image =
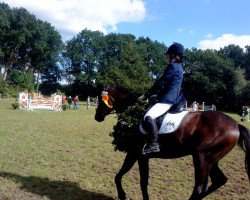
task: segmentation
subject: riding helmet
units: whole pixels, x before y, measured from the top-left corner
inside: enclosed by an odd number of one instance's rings
[[[178,43],[173,43],[168,49],[166,52],[166,54],[172,54],[177,55],[181,57],[184,57],[184,49],[183,45],[182,45]]]

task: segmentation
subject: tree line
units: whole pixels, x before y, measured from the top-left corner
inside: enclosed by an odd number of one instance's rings
[[[63,42],[60,34],[50,23],[40,20],[23,8],[10,8],[6,3],[0,3],[0,92],[2,96],[15,95],[21,90],[35,91],[39,91],[45,94],[50,94],[56,92],[62,92],[68,95],[77,95],[81,98],[85,98],[88,96],[95,96],[99,94],[98,86],[106,84],[117,85],[128,89],[138,95],[146,91],[163,72],[167,60],[165,54],[167,47],[164,43],[154,41],[147,37],[141,37],[137,38],[131,34],[120,34],[112,33],[105,35],[102,32],[85,29],[68,41]],[[250,104],[250,45],[243,48],[233,44],[217,50],[185,49],[185,53],[188,58],[183,64],[185,72],[184,79],[183,88],[186,98],[189,103],[193,101],[204,102],[207,104],[215,104],[219,109],[236,110],[242,106]]]

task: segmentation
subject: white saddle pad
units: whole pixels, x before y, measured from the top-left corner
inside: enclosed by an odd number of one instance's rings
[[[179,126],[183,118],[189,111],[183,111],[183,112],[175,114],[168,113],[163,120],[163,121],[159,130],[159,133],[157,134],[166,134],[174,132]],[[140,130],[143,134],[147,134],[147,132],[143,129],[142,125],[139,126]]]

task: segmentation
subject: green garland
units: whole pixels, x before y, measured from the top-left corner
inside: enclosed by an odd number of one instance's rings
[[[119,114],[118,115],[118,121],[116,125],[114,126],[113,130],[114,131],[110,133],[110,136],[114,138],[112,143],[114,146],[115,151],[118,150],[124,152],[126,152],[130,150],[140,149],[144,142],[143,140],[143,136],[140,132],[139,130],[139,126],[141,122],[141,120],[145,112],[145,108],[146,104],[145,102],[137,102],[137,103],[133,105],[128,107],[123,113]]]

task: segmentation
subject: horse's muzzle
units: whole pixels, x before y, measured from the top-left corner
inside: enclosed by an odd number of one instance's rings
[[[103,119],[106,118],[101,116],[95,115],[95,119],[97,122],[101,122],[105,120]]]

